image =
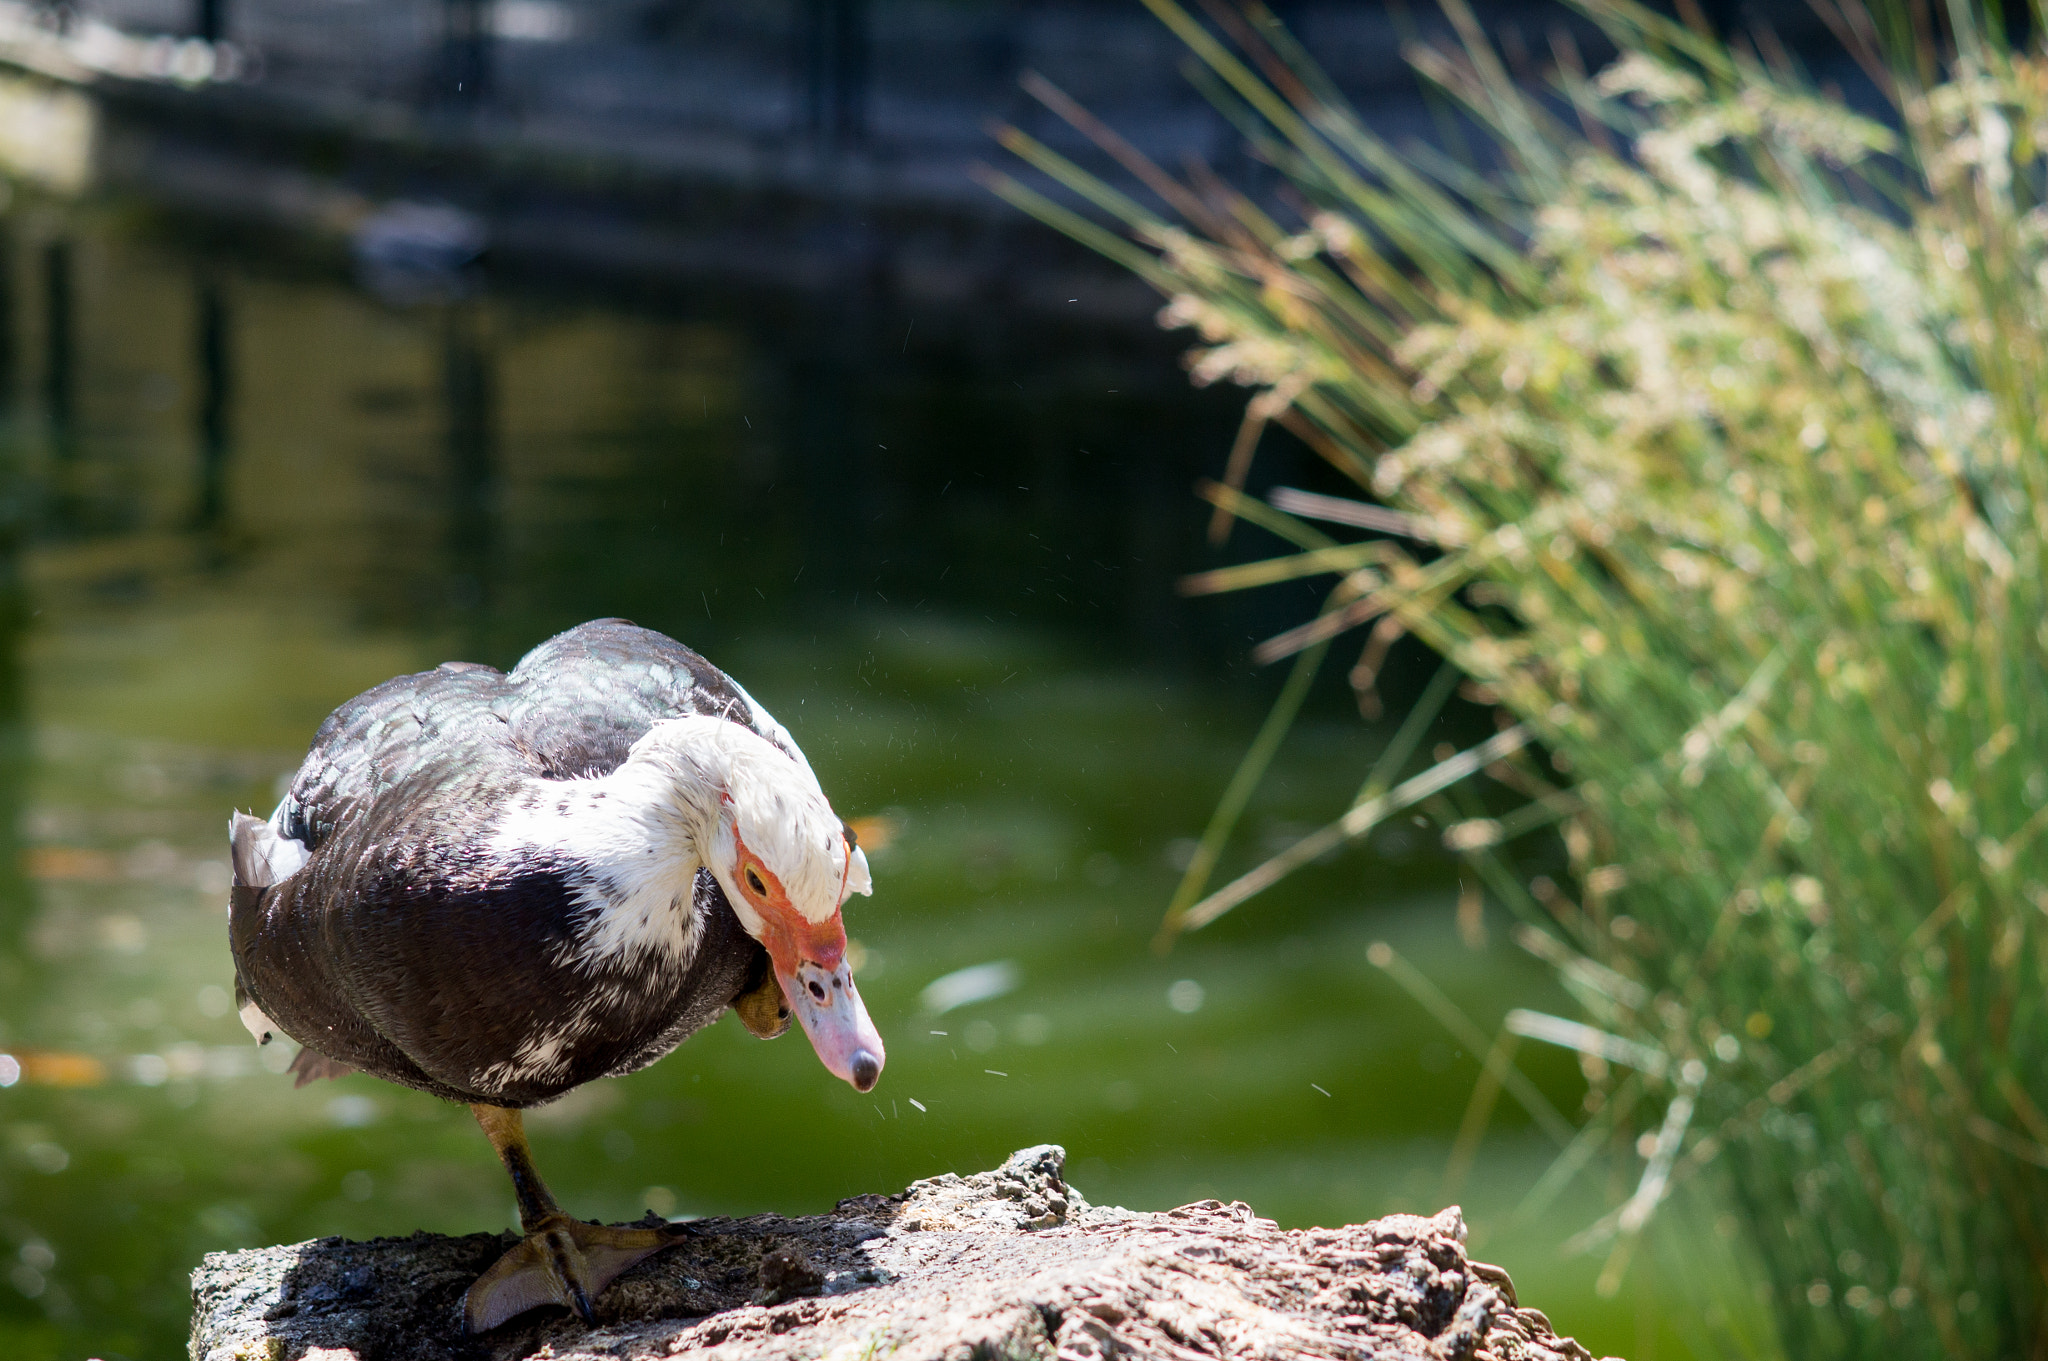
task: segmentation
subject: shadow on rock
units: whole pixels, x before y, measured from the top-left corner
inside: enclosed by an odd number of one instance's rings
[[[213,1254],[195,1275],[194,1361],[302,1361],[310,1351],[320,1361],[343,1361],[349,1352],[361,1361],[499,1361],[590,1338],[592,1331],[559,1307],[543,1306],[476,1337],[464,1333],[463,1298],[473,1281],[518,1239],[511,1233],[447,1237],[423,1233],[358,1242],[335,1238],[230,1254]],[[748,1306],[770,1306],[801,1298],[840,1294],[885,1282],[889,1276],[872,1261],[863,1244],[885,1233],[900,1197],[865,1196],[844,1203],[831,1215],[790,1221],[775,1215],[693,1221],[691,1235],[622,1274],[595,1302],[598,1331],[657,1320],[685,1322]],[[643,1226],[666,1223],[650,1213]]]

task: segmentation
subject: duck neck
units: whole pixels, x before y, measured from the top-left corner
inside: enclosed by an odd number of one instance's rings
[[[728,765],[709,744],[670,741],[652,744],[644,741],[610,774],[566,781],[537,781],[505,816],[494,839],[497,849],[515,863],[549,862],[564,875],[574,900],[576,953],[585,963],[621,963],[650,956],[685,965],[694,954],[698,928],[694,888],[697,871],[708,863],[722,809]]]

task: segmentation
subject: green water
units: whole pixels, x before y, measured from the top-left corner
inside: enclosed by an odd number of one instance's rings
[[[264,1068],[228,1006],[223,825],[232,806],[267,810],[321,716],[368,683],[454,657],[508,665],[531,643],[582,618],[619,613],[684,638],[736,675],[795,731],[841,812],[890,818],[896,839],[872,858],[877,893],[848,912],[890,1067],[869,1097],[829,1078],[798,1036],[764,1045],[728,1019],[641,1074],[588,1087],[530,1117],[537,1160],[568,1208],[584,1216],[820,1211],[841,1196],[989,1165],[1023,1144],[1060,1141],[1090,1199],[1155,1208],[1218,1195],[1296,1225],[1440,1208],[1446,1154],[1478,1066],[1364,959],[1372,939],[1393,940],[1489,1029],[1511,1004],[1560,1005],[1541,970],[1503,945],[1469,952],[1450,926],[1455,870],[1409,825],[1299,877],[1161,959],[1146,948],[1183,853],[1260,717],[1265,683],[1240,675],[1244,640],[1295,606],[1175,601],[1173,574],[1202,562],[1189,483],[1228,443],[1232,400],[1189,393],[1164,342],[851,301],[708,295],[623,299],[504,289],[403,307],[369,297],[333,262],[284,262],[123,211],[65,212],[28,204],[2,222],[7,469],[0,495],[0,941],[0,1049],[95,1057],[106,1077],[77,1087],[26,1081],[0,1092],[0,1352],[11,1358],[182,1355],[189,1271],[204,1251],[313,1237],[491,1229],[512,1223],[510,1190],[466,1111],[360,1076],[299,1091]],[[1592,1296],[1599,1258],[1561,1260],[1554,1246],[1601,1211],[1600,1187],[1583,1187],[1526,1223],[1509,1217],[1554,1151],[1509,1109],[1462,1188],[1478,1248],[1596,1354],[1684,1355],[1653,1265],[1615,1302]],[[1301,728],[1253,809],[1233,865],[1332,815],[1385,738],[1333,707]],[[1015,965],[1014,990],[937,1016],[919,1004],[933,978],[994,960]],[[1534,1054],[1527,1068],[1567,1111],[1583,1090],[1564,1056]]]

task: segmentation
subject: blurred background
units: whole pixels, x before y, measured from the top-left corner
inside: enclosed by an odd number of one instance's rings
[[[1246,652],[1314,607],[1300,591],[1182,600],[1184,572],[1273,552],[1251,529],[1212,552],[1192,483],[1221,469],[1243,394],[1191,388],[1149,290],[987,195],[968,175],[998,117],[1062,143],[1015,87],[1039,69],[1163,162],[1193,156],[1256,188],[1262,171],[1179,70],[1182,47],[1135,4],[829,0],[724,5],[676,0],[8,0],[0,6],[0,1046],[0,1302],[0,1347],[11,1358],[181,1355],[191,1270],[203,1252],[314,1237],[492,1230],[515,1222],[504,1179],[465,1110],[358,1076],[297,1091],[263,1064],[230,1008],[224,825],[231,807],[268,810],[324,714],[376,680],[457,657],[506,667],[552,631],[616,614],[680,637],[736,676],[796,733],[841,812],[877,819],[876,895],[851,912],[864,992],[891,1047],[887,1080],[865,1098],[824,1074],[799,1038],[765,1046],[727,1020],[644,1073],[586,1088],[532,1118],[537,1158],[567,1207],[586,1218],[805,1211],[1056,1140],[1089,1199],[1155,1209],[1215,1195],[1297,1226],[1465,1204],[1476,1250],[1595,1353],[1682,1355],[1657,1261],[1640,1262],[1619,1298],[1594,1298],[1597,1258],[1561,1259],[1555,1246],[1600,1213],[1599,1179],[1539,1207],[1525,1200],[1556,1148],[1505,1106],[1470,1176],[1444,1174],[1479,1061],[1365,959],[1369,942],[1390,940],[1490,1033],[1512,1005],[1563,1006],[1548,972],[1502,944],[1467,950],[1453,922],[1460,869],[1420,820],[1398,820],[1159,957],[1147,946],[1202,827],[1278,686]],[[1389,663],[1384,724],[1362,724],[1339,681],[1317,692],[1247,816],[1243,863],[1294,839],[1345,799],[1435,667],[1419,648]],[[1384,132],[1431,126],[1397,51],[1409,21],[1377,5],[1289,5],[1284,17]],[[1586,1091],[1572,1055],[1546,1050],[1524,1067],[1568,1113]],[[1275,443],[1258,479],[1319,487],[1316,461]],[[1692,1290],[1724,1225],[1680,1216]],[[1422,749],[1488,732],[1482,712],[1454,702]],[[1503,38],[1553,17],[1509,5],[1486,15]]]

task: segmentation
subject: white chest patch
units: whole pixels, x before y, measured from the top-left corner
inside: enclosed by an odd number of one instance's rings
[[[674,968],[686,968],[695,952],[697,923],[691,886],[676,890],[669,884],[643,885],[622,895],[607,892],[601,883],[586,883],[577,892],[577,917],[570,958],[564,961],[588,968],[655,956]]]
[[[698,942],[692,889],[700,861],[685,819],[649,800],[636,781],[605,777],[581,780],[537,782],[527,796],[510,802],[486,846],[494,858],[508,864],[552,861],[565,867],[574,901],[572,939],[562,963],[587,967],[619,964],[652,957],[669,967],[687,967]]]

